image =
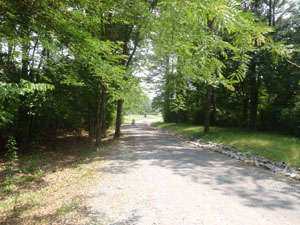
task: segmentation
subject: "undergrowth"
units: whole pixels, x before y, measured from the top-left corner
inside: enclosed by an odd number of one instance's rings
[[[83,138],[79,141],[74,137],[70,136],[59,139],[57,148],[53,151],[51,147],[43,146],[38,150],[25,154],[9,153],[6,161],[2,160],[0,164],[0,224],[46,224],[63,223],[73,224],[85,219],[84,210],[82,206],[82,195],[84,195],[84,188],[87,188],[96,178],[97,168],[104,159],[104,156],[110,152],[115,147],[117,140],[108,139],[99,149],[90,144],[87,138]],[[13,151],[17,151],[12,144]]]

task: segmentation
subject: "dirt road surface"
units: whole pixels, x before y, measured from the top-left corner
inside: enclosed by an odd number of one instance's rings
[[[88,194],[87,200],[91,208],[90,212],[91,224],[120,225],[130,224],[155,225],[199,224],[210,225],[300,225],[300,189],[299,182],[293,181],[264,170],[249,166],[220,154],[197,148],[148,127],[143,123],[136,123],[136,125],[124,125],[120,146],[112,154],[99,172],[99,185]]]

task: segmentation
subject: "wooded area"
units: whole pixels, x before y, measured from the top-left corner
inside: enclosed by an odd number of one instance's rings
[[[120,136],[121,118],[123,101],[134,96],[143,94],[137,80],[132,74],[130,66],[140,40],[146,35],[141,32],[142,27],[147,26],[147,20],[157,1],[86,1],[73,1],[31,0],[17,1],[5,0],[0,3],[1,19],[0,30],[1,36],[0,101],[0,149],[12,144],[21,149],[29,150],[45,141],[51,141],[54,149],[57,133],[74,132],[80,135],[82,130],[88,131],[90,140],[94,139],[97,147],[101,142],[101,138],[106,136],[107,128],[115,124],[116,128],[115,137]]]
[[[256,0],[252,1],[230,0],[190,0],[186,1],[156,0],[78,0],[73,1],[51,0],[2,0],[0,4],[0,140],[0,148],[3,152],[17,148],[28,151],[44,142],[51,142],[54,149],[58,133],[74,132],[79,136],[84,129],[88,132],[90,140],[99,146],[102,137],[106,137],[108,126],[115,126],[115,137],[120,137],[123,107],[129,111],[131,103],[144,99],[140,79],[134,76],[135,71],[143,67],[142,62],[146,61],[150,72],[148,81],[153,83],[158,91],[158,96],[154,99],[153,106],[162,110],[165,122],[205,124],[205,130],[209,132],[209,126],[234,126],[252,130],[274,130],[300,136],[300,56],[298,51],[300,40],[300,8],[296,1],[280,0]]]
[[[152,69],[155,83],[159,94],[154,100],[154,106],[162,108],[165,122],[186,123],[205,125],[205,131],[209,131],[209,125],[217,126],[238,127],[253,131],[273,131],[300,136],[300,71],[299,67],[300,61],[299,49],[300,39],[300,14],[299,1],[275,0],[256,0],[252,1],[200,1],[188,4],[171,2],[164,4],[165,9],[159,16],[161,22],[157,25],[157,32],[153,34],[154,44],[154,54],[152,54]],[[164,28],[160,27],[162,22]]]

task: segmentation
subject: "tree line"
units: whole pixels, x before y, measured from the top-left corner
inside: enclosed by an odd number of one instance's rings
[[[123,110],[136,99],[143,99],[140,83],[140,79],[134,76],[134,71],[139,68],[144,56],[150,68],[152,80],[160,91],[154,101],[154,106],[162,109],[165,121],[170,122],[181,122],[204,123],[207,131],[210,125],[240,125],[252,129],[282,129],[294,134],[299,134],[300,114],[299,95],[299,53],[295,50],[299,44],[299,8],[291,2],[283,0],[258,0],[252,1],[230,0],[189,0],[185,1],[173,0],[74,0],[70,1],[56,0],[2,0],[0,6],[0,148],[4,149],[14,139],[20,149],[29,150],[45,141],[50,141],[55,149],[57,134],[72,131],[80,135],[82,130],[88,131],[89,137],[98,147],[101,143],[101,138],[106,136],[108,127],[115,125],[115,138],[120,136]]]
[[[119,137],[122,118],[122,109],[124,100],[129,99],[131,95],[141,94],[141,90],[138,86],[139,80],[133,76],[130,66],[140,40],[143,39],[142,27],[147,26],[145,22],[158,1],[152,0],[129,1],[99,0],[78,0],[73,1],[51,0],[3,0],[0,4],[0,134],[0,148],[4,148],[8,140],[15,139],[19,148],[28,150],[46,140],[52,142],[55,147],[57,133],[71,131],[80,134],[82,130],[88,130],[90,140],[94,139],[97,147],[101,142],[101,138],[106,136],[108,127],[115,124],[115,137]]]
[[[277,131],[300,136],[300,57],[299,53],[300,23],[300,8],[296,1],[280,0],[256,0],[252,1],[188,1],[188,4],[170,1],[160,7],[165,8],[158,16],[164,23],[165,30],[158,26],[157,31],[152,37],[152,45],[154,53],[149,56],[152,72],[152,81],[157,88],[157,96],[154,100],[154,107],[162,109],[165,122],[202,124],[207,132],[210,126],[222,126],[239,127],[249,130]]]

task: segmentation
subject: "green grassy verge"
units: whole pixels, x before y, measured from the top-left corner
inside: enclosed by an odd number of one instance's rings
[[[162,119],[162,116],[160,115],[147,115],[147,117],[144,117],[144,115],[127,115],[129,116],[124,116],[124,123],[131,123],[134,118],[136,122],[137,121],[140,121],[148,119]]]
[[[239,129],[231,128],[227,128],[211,127],[211,131],[208,133],[203,133],[203,126],[197,126],[185,124],[177,124],[171,123],[155,122],[150,125],[170,130],[188,136],[193,136],[207,141],[211,141],[220,144],[233,147],[237,150],[247,152],[251,154],[263,156],[271,160],[281,162],[279,161],[283,161],[287,163],[292,166],[300,167],[300,139],[295,137],[286,136],[278,134],[271,133],[257,132],[249,132]]]

